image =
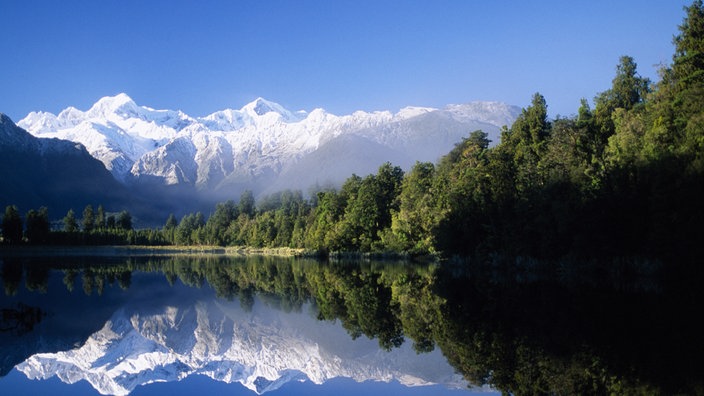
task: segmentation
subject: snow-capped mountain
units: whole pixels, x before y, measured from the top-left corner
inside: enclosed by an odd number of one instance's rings
[[[248,312],[242,309],[239,303],[212,299],[200,299],[155,306],[150,308],[124,307],[115,312],[106,324],[75,349],[54,353],[38,353],[15,367],[31,379],[44,379],[56,376],[66,383],[86,380],[102,394],[126,395],[138,386],[156,382],[180,380],[190,375],[200,374],[228,383],[238,382],[259,394],[274,390],[291,381],[310,381],[320,384],[331,378],[344,377],[360,381],[397,381],[408,386],[439,384],[455,388],[464,388],[468,385],[449,365],[439,351],[421,355],[416,354],[408,343],[389,352],[380,350],[376,341],[363,338],[352,340],[339,323],[320,322],[307,312],[284,313],[259,302]]]
[[[288,188],[306,188],[316,182],[338,183],[354,173],[363,175],[375,171],[385,160],[408,169],[415,161],[435,161],[473,130],[483,129],[494,142],[498,141],[500,127],[511,124],[520,112],[519,108],[495,102],[475,102],[463,105],[450,105],[443,109],[408,107],[394,113],[388,111],[370,112],[357,111],[349,115],[338,116],[321,109],[310,111],[291,111],[276,103],[259,98],[238,110],[227,109],[202,117],[192,117],[180,111],[159,110],[137,105],[126,93],[101,99],[85,112],[71,107],[56,115],[44,112],[32,112],[17,124],[37,137],[53,137],[79,142],[121,182],[155,182],[168,185],[191,185],[201,190],[216,191],[247,183],[249,188],[262,183]],[[311,160],[303,161],[315,153],[337,159],[333,165],[312,170]],[[353,146],[367,153],[349,153]],[[364,160],[357,159],[354,154],[363,154]],[[347,146],[351,139],[357,145]]]
[[[169,111],[160,111],[138,106],[125,94],[120,94],[114,97],[106,97],[99,100],[88,110],[84,112],[72,107],[63,110],[58,116],[44,112],[33,112],[16,124],[37,137],[51,137],[78,142],[84,145],[93,156],[101,161],[105,166],[118,180],[125,181],[133,165],[139,158],[176,138],[179,131],[195,122],[181,112]]]

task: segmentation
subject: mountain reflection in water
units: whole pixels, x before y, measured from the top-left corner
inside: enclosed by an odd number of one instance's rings
[[[186,256],[132,256],[34,257],[17,255],[0,258],[4,292],[0,302],[0,376],[15,368],[30,378],[57,377],[68,384],[84,379],[103,394],[127,394],[140,385],[161,381],[178,381],[197,373],[227,383],[237,382],[260,394],[303,380],[319,384],[340,376],[358,381],[394,381],[410,386],[441,384],[447,388],[465,388],[471,383],[520,394],[563,393],[699,393],[701,389],[701,318],[695,312],[702,293],[676,279],[680,290],[675,290],[662,278],[659,263],[616,261],[602,265],[590,264],[576,272],[574,263],[557,271],[546,272],[547,265],[523,260],[495,261],[478,265],[417,265],[382,262],[332,262],[264,257]]]

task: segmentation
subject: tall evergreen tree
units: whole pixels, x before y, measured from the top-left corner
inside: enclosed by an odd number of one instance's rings
[[[35,244],[45,243],[48,241],[50,232],[50,224],[48,214],[48,210],[46,207],[42,207],[37,211],[31,210],[27,213],[26,220],[26,237],[30,243]]]
[[[436,212],[437,201],[433,185],[435,174],[435,166],[431,163],[423,163],[417,162],[404,179],[399,199],[399,208],[394,213],[391,230],[397,239],[397,248],[404,251],[412,251],[420,253],[433,252],[435,245],[434,234],[438,216]]]
[[[314,218],[307,229],[306,242],[306,247],[319,251],[333,250],[337,250],[341,247],[337,243],[337,239],[335,235],[335,227],[339,222],[344,213],[344,202],[341,196],[333,189],[328,191],[322,191],[317,193],[317,204],[314,211]]]
[[[617,131],[617,123],[623,120],[623,114],[643,102],[650,91],[650,80],[640,77],[637,72],[637,65],[631,56],[622,56],[616,69],[616,75],[612,81],[612,87],[596,96],[595,101],[596,107],[594,113],[594,138],[592,142],[593,157],[597,165],[604,165],[604,153],[609,140]]]
[[[92,206],[89,204],[84,208],[83,215],[81,222],[82,222],[83,231],[90,233],[95,227],[96,222],[95,217]]]
[[[654,115],[652,125],[645,138],[645,144],[656,157],[669,154],[686,155],[690,160],[689,168],[693,170],[704,171],[704,7],[701,0],[695,0],[691,6],[685,8],[687,14],[679,29],[680,33],[674,39],[675,49],[672,66],[662,70],[662,80],[658,86],[658,91],[655,96],[653,110]]]
[[[471,132],[468,139],[470,143],[479,148],[483,150],[487,150],[491,141],[488,137],[487,133],[481,130],[476,130]]]
[[[64,226],[64,231],[71,233],[74,232],[78,231],[79,227],[73,209],[69,209],[69,210],[63,220]]]
[[[167,219],[166,223],[165,224],[164,229],[168,230],[173,229],[178,225],[178,223],[173,213],[171,213]]]
[[[102,205],[98,205],[97,212],[95,218],[95,227],[100,230],[105,229],[106,217],[104,209]]]
[[[117,218],[116,221],[116,226],[124,230],[131,230],[132,228],[132,219],[131,214],[126,210],[124,210],[119,213]]]
[[[174,243],[181,245],[189,245],[193,243],[192,237],[193,233],[197,228],[196,221],[196,216],[193,214],[186,214],[181,220],[175,230],[174,237]]]
[[[166,239],[171,243],[175,243],[175,230],[178,225],[178,223],[173,213],[171,213],[168,218],[163,229],[163,233]]]
[[[393,166],[389,161],[379,167],[375,180],[377,188],[377,201],[376,203],[379,208],[379,214],[376,220],[376,224],[378,231],[391,226],[391,212],[398,210],[399,206],[398,197],[401,191],[401,186],[404,176],[403,170],[397,166]]]
[[[254,217],[255,206],[255,202],[253,193],[249,190],[245,190],[241,195],[239,200],[238,207],[239,212],[246,215],[250,217]]]
[[[3,240],[8,243],[14,244],[22,242],[23,227],[22,220],[17,207],[14,205],[8,205],[5,210],[2,222],[2,230]]]
[[[545,98],[537,92],[532,99],[531,106],[523,110],[511,127],[506,135],[507,141],[502,141],[502,145],[512,157],[516,172],[514,181],[517,188],[523,193],[535,189],[541,185],[539,163],[541,157],[545,149],[546,142],[551,130],[551,124],[547,117],[547,106]]]
[[[637,65],[634,59],[629,56],[622,56],[617,67],[616,75],[612,81],[612,88],[600,94],[596,100],[598,106],[607,106],[609,113],[618,108],[629,110],[644,100],[650,91],[650,80],[639,76],[637,72]]]
[[[700,89],[704,83],[704,6],[702,0],[695,0],[691,6],[685,8],[687,14],[685,19],[679,27],[680,34],[676,36],[674,40],[675,48],[675,53],[673,57],[673,76],[680,90],[685,90],[691,88]]]
[[[107,215],[106,220],[106,228],[109,230],[114,230],[116,227],[116,219],[114,215]]]

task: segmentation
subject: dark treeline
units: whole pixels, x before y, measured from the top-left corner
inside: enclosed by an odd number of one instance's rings
[[[702,322],[696,310],[703,289],[682,286],[685,282],[643,273],[639,278],[627,275],[629,269],[643,268],[643,262],[610,262],[605,268],[620,267],[609,276],[613,282],[604,284],[604,274],[593,274],[588,264],[571,262],[569,268],[586,268],[587,272],[568,274],[541,273],[541,262],[529,266],[513,261],[492,264],[474,263],[467,265],[414,265],[372,261],[322,263],[318,260],[264,257],[206,256],[193,256],[105,258],[95,257],[59,257],[52,260],[4,257],[0,272],[5,294],[16,295],[23,285],[27,290],[49,294],[50,277],[58,275],[69,292],[100,296],[115,287],[132,288],[132,277],[144,273],[161,273],[172,286],[179,282],[190,287],[211,287],[219,298],[238,301],[246,309],[252,309],[256,299],[284,311],[302,311],[308,303],[319,320],[339,321],[351,337],[374,337],[382,348],[389,350],[409,341],[419,354],[439,348],[454,368],[473,384],[490,383],[496,388],[510,394],[701,394]],[[42,319],[28,311],[31,320]]]
[[[147,229],[133,230],[131,214],[125,210],[118,213],[106,213],[101,204],[94,212],[92,205],[87,205],[83,211],[80,219],[71,208],[59,224],[51,224],[48,208],[44,207],[29,210],[23,219],[15,205],[8,205],[6,209],[0,225],[2,229],[2,243],[14,245],[20,244],[41,245],[164,245],[170,244],[164,237],[160,230]]]
[[[140,241],[146,243],[236,245],[303,248],[323,253],[338,251],[395,252],[468,256],[499,251],[509,255],[548,258],[568,257],[649,256],[668,258],[699,257],[703,253],[704,189],[704,8],[699,0],[691,5],[676,37],[672,64],[660,69],[661,81],[654,83],[638,74],[634,59],[625,55],[619,61],[611,88],[595,96],[593,110],[584,99],[575,116],[548,120],[546,99],[537,92],[512,126],[502,130],[501,142],[490,148],[486,133],[475,130],[437,163],[418,163],[406,173],[389,163],[382,165],[376,174],[361,177],[353,175],[338,189],[320,191],[306,199],[301,192],[284,191],[255,201],[251,193],[245,193],[239,200],[220,203],[209,217],[194,212],[179,220],[170,217],[162,229],[145,232]],[[3,223],[4,241],[17,241],[19,233]],[[93,233],[83,225],[83,233]],[[28,215],[27,233],[31,235]]]

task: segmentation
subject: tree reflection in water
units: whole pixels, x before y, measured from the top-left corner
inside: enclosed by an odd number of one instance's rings
[[[78,281],[85,295],[100,295],[107,284],[129,289],[133,271],[163,274],[170,285],[178,281],[192,287],[212,287],[220,299],[238,299],[245,310],[252,307],[255,295],[269,305],[286,312],[301,310],[305,304],[312,303],[319,320],[339,321],[353,339],[362,336],[376,339],[383,349],[393,349],[408,340],[419,354],[439,348],[454,368],[473,384],[489,383],[498,389],[516,394],[633,394],[702,393],[702,319],[697,309],[703,295],[696,276],[666,273],[660,264],[642,260],[615,260],[608,263],[580,262],[541,263],[528,260],[495,257],[458,264],[413,265],[408,263],[364,261],[350,262],[321,262],[305,259],[286,259],[270,257],[230,257],[213,255],[203,256],[122,257],[118,259],[74,258],[43,260],[3,258],[1,275],[6,296],[15,294],[24,280],[25,289],[45,294],[50,271],[62,271],[65,286],[70,292]],[[5,333],[20,324],[41,320],[42,314],[30,307],[2,307],[2,329]]]

